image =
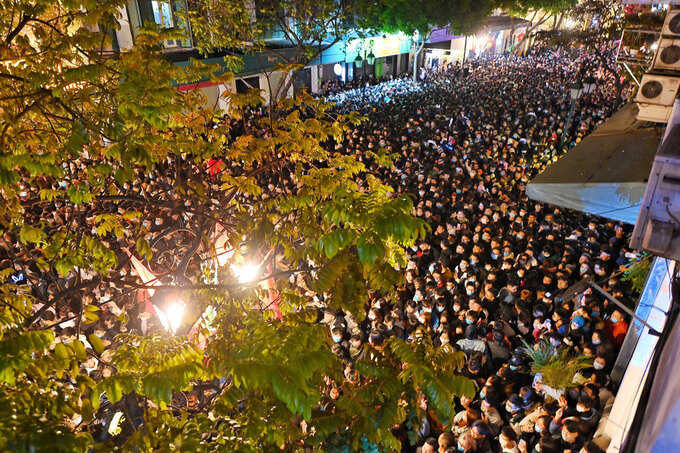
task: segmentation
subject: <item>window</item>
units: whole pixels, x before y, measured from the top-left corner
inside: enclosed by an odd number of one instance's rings
[[[130,21],[135,37],[140,27],[145,23],[152,22],[163,28],[176,28],[185,31],[186,39],[173,39],[165,42],[165,48],[186,47],[191,47],[190,33],[188,25],[177,15],[177,11],[183,10],[186,4],[183,0],[170,1],[158,0],[133,0],[128,2]]]
[[[152,0],[152,11],[153,9],[154,22],[159,25],[163,28],[172,28],[174,25],[172,9],[170,3],[165,1],[160,1]]]

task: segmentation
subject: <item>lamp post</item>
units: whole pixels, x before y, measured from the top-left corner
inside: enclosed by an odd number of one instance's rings
[[[374,65],[376,58],[373,52],[374,41],[370,39],[369,44],[367,49],[363,49],[363,40],[357,44],[357,55],[354,62],[356,68],[362,68],[365,60],[369,67],[370,66]],[[362,69],[362,80],[365,75],[366,70]],[[362,89],[362,98],[363,96],[363,87]],[[363,58],[362,55],[362,49],[363,51]]]
[[[576,103],[583,93],[588,94],[592,93],[596,83],[595,79],[591,77],[587,77],[582,81],[578,81],[570,84],[568,87],[571,103],[570,108],[559,143],[558,149],[561,150],[572,120],[575,109]]]

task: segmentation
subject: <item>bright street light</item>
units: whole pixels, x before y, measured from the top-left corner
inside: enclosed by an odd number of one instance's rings
[[[239,266],[233,264],[232,269],[235,275],[239,282],[243,284],[248,283],[254,281],[257,277],[260,270],[260,266],[255,264],[244,264]]]
[[[186,305],[183,300],[180,299],[175,302],[166,305],[163,311],[156,306],[156,311],[159,319],[164,328],[174,334],[181,324]]]

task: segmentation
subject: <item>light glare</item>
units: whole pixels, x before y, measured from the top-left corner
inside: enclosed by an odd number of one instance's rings
[[[233,271],[239,282],[243,284],[251,282],[255,280],[258,274],[260,269],[260,265],[250,264],[245,264],[240,266],[233,266]]]
[[[164,311],[156,307],[156,311],[159,319],[164,328],[174,334],[181,324],[182,319],[186,304],[181,299],[167,306]]]

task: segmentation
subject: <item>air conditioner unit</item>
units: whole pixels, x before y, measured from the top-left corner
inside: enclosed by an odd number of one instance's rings
[[[667,16],[664,23],[662,30],[662,36],[667,37],[676,38],[680,38],[680,9],[674,9],[667,12]]]
[[[663,38],[660,40],[658,49],[656,53],[652,67],[653,70],[659,69],[662,70],[680,70],[680,37],[677,39],[669,39]]]
[[[676,77],[656,74],[645,74],[642,78],[640,88],[635,100],[639,108],[638,119],[643,121],[662,122],[667,122],[680,87],[680,77]]]
[[[661,256],[675,260],[680,260],[680,125],[675,125],[662,144],[655,158],[643,199],[640,212],[631,239],[630,244],[633,249],[645,250],[655,255]]]

